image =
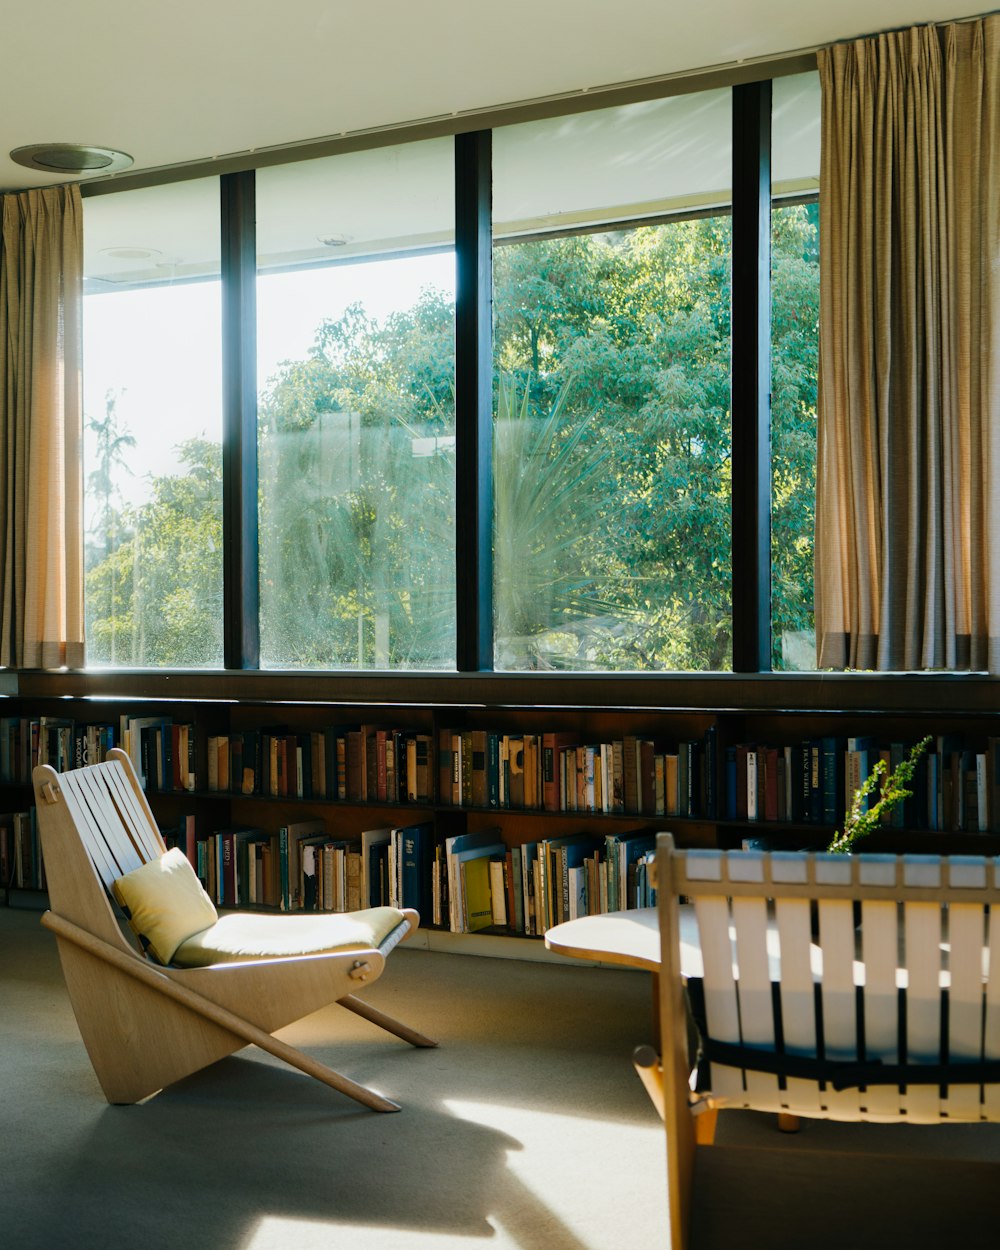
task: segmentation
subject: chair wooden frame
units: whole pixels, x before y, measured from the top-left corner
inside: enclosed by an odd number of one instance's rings
[[[1000,973],[1000,922],[1000,860],[969,856],[828,855],[799,852],[677,851],[670,834],[658,835],[656,867],[662,955],[660,998],[662,1060],[645,1047],[636,1051],[635,1064],[666,1125],[668,1210],[673,1250],[687,1250],[697,1143],[711,1141],[712,1131],[698,1132],[719,1107],[747,1108],[803,1117],[930,1124],[1000,1120]],[[694,904],[701,966],[692,966],[690,939],[682,958],[680,900]],[[702,998],[696,1010],[701,1051],[697,1085],[688,1041],[693,1002]]]
[[[67,987],[81,1034],[102,1089],[111,1104],[131,1104],[251,1043],[375,1111],[397,1111],[399,1105],[272,1036],[273,1032],[334,1001],[416,1047],[433,1047],[437,1043],[356,998],[351,991],[378,978],[393,947],[418,926],[417,912],[404,910],[400,923],[377,948],[219,964],[203,968],[164,967],[152,962],[128,939],[108,894],[113,880],[165,853],[166,848],[126,752],[114,749],[106,762],[59,774],[47,764],[34,768],[33,781],[51,910],[42,915],[42,924],[55,934]]]

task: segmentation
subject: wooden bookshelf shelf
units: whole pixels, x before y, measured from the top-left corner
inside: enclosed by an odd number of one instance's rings
[[[594,869],[631,830],[644,837],[668,827],[682,845],[734,847],[755,841],[772,848],[824,847],[841,819],[846,798],[845,764],[827,784],[826,807],[805,818],[793,794],[806,766],[795,758],[808,742],[843,751],[850,737],[866,737],[873,753],[932,734],[935,776],[924,779],[900,826],[883,828],[868,841],[865,850],[1000,854],[1000,688],[996,679],[975,675],[763,674],[759,675],[377,674],[92,672],[0,674],[0,810],[4,827],[31,802],[27,774],[12,767],[4,726],[56,719],[73,723],[122,725],[136,717],[191,725],[193,789],[150,789],[150,801],[165,832],[206,843],[222,830],[254,828],[275,839],[282,828],[323,820],[330,837],[356,855],[365,831],[423,825],[440,876],[447,878],[445,843],[472,835],[486,846],[490,832],[503,852],[493,851],[492,887],[506,893],[507,931],[521,938],[577,913],[567,894],[566,874],[572,872],[573,888],[607,906],[607,882]],[[275,793],[259,750],[271,730],[316,749],[314,734],[365,726],[421,737],[427,768],[416,801],[399,801],[376,771],[333,799],[333,773],[320,785],[283,775],[284,793]],[[459,790],[445,795],[446,737],[452,732],[488,755],[488,790],[472,798],[468,776],[451,778]],[[548,873],[562,872],[561,894],[553,878],[538,880],[548,911],[529,926],[510,884],[512,872],[531,893],[523,862],[541,847]],[[239,790],[209,788],[209,744],[241,738]],[[526,794],[503,773],[502,743],[521,751],[525,735],[535,739],[534,787]],[[746,751],[760,751],[759,785],[769,784],[770,819],[765,819],[765,788],[760,789],[759,819],[747,818]],[[641,858],[611,900],[621,907],[644,903]],[[547,734],[562,750],[584,748],[567,772],[543,759]],[[689,751],[685,804],[671,798],[671,773],[685,748]],[[396,777],[418,757],[415,747],[394,757]],[[2,871],[18,879],[11,835]],[[631,750],[643,777],[628,780],[623,762]],[[242,742],[255,752],[243,777]],[[553,785],[561,788],[562,802],[553,804]]]

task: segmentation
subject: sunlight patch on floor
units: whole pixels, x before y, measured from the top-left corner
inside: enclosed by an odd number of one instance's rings
[[[628,1250],[662,1250],[665,1238],[666,1205],[665,1146],[662,1123],[653,1116],[648,1125],[587,1120],[585,1108],[571,1116],[516,1107],[448,1100],[445,1104],[451,1113],[520,1141],[521,1149],[508,1152],[507,1164],[522,1193],[521,1205],[501,1204],[486,1213],[490,1223],[513,1234],[511,1242],[514,1246],[546,1245],[574,1250],[622,1250],[622,1208],[645,1207],[650,1214],[638,1241],[632,1231]],[[533,1211],[535,1227],[547,1218],[551,1234],[548,1243],[526,1237],[525,1216]],[[634,1230],[635,1220],[630,1217],[627,1225]]]
[[[512,1144],[506,1155],[506,1171],[482,1214],[482,1232],[472,1234],[379,1225],[374,1211],[370,1223],[299,1219],[275,1215],[258,1220],[240,1250],[470,1250],[485,1244],[492,1250],[622,1250],[622,1232],[628,1228],[628,1250],[662,1250],[666,1238],[663,1128],[655,1118],[647,1125],[588,1120],[582,1106],[577,1116],[492,1104],[448,1100],[445,1105],[452,1116],[504,1135]],[[443,1201],[458,1178],[441,1177]],[[635,1210],[647,1213],[637,1222]]]
[[[260,1219],[251,1235],[243,1244],[242,1250],[322,1250],[471,1250],[487,1241],[492,1250],[500,1250],[496,1238],[447,1234],[440,1231],[424,1232],[411,1229],[388,1229],[384,1227],[306,1220],[275,1216]]]

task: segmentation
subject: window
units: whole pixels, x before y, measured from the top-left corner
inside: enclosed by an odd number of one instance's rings
[[[221,306],[218,183],[214,178],[87,199],[85,216],[84,387],[86,622],[89,665],[201,667],[222,664]]]
[[[749,482],[753,467],[732,465],[731,376],[732,94],[727,88],[502,127],[493,132],[493,665],[498,671],[711,672],[733,668],[732,488],[734,470]],[[317,670],[455,670],[459,625],[471,622],[472,581],[456,574],[456,528],[475,519],[456,516],[456,403],[476,404],[455,394],[455,144],[446,137],[267,167],[256,172],[257,322],[245,330],[257,359],[257,474],[260,667]],[[92,665],[222,666],[224,614],[250,585],[223,587],[220,183],[214,178],[87,197],[85,354],[88,653]],[[818,281],[818,83],[814,73],[773,84],[772,383],[772,653],[774,668],[812,668],[812,565]]]
[[[643,670],[724,670],[732,666],[729,377],[731,96],[725,89],[504,128],[494,133],[495,441],[495,663],[499,669]]]
[[[808,670],[817,667],[813,610],[813,539],[814,529],[819,301],[819,147],[820,91],[817,73],[775,80],[772,90],[772,325],[771,360],[772,572],[772,668],[779,670]]]
[[[455,298],[453,143],[448,138],[265,169],[257,174],[258,317],[261,661],[265,667],[396,669],[455,668],[454,310]]]

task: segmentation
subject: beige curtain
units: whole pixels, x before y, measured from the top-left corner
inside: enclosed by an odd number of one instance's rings
[[[943,668],[1000,670],[1000,399],[997,386],[1000,313],[1000,17],[968,23],[911,29],[833,47],[818,55],[823,97],[821,184],[821,327],[816,515],[816,623],[819,667],[895,670]]]
[[[0,418],[3,424],[0,459],[0,665],[33,668],[81,667],[84,662],[84,631],[82,565],[82,447],[81,358],[82,219],[79,189],[73,185],[0,196],[3,229],[0,238]]]

